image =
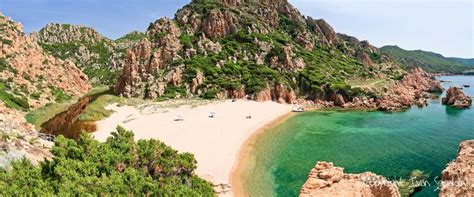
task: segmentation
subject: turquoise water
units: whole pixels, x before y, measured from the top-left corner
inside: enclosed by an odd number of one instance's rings
[[[358,173],[366,171],[371,171],[394,180],[406,177],[412,170],[419,169],[430,175],[429,182],[431,186],[426,186],[414,196],[437,196],[435,179],[445,167],[447,163],[455,158],[458,146],[461,141],[474,138],[474,109],[460,110],[454,109],[440,104],[440,100],[432,100],[428,107],[422,108],[414,107],[403,112],[388,113],[384,112],[336,111],[310,112],[295,116],[277,127],[266,132],[256,140],[248,168],[243,174],[243,178],[246,189],[251,196],[297,196],[300,188],[306,180],[308,173],[317,161],[333,161],[335,165],[344,167],[346,173]],[[443,84],[446,88],[453,85],[471,84],[471,88],[464,88],[466,94],[474,97],[474,76],[445,76],[440,79],[452,82]]]

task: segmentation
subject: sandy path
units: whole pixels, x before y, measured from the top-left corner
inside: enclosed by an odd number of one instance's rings
[[[267,124],[291,111],[291,106],[269,102],[240,101],[234,102],[228,101],[215,102],[198,107],[184,106],[176,108],[154,108],[150,106],[140,108],[128,106],[119,107],[115,104],[107,107],[115,111],[110,117],[104,120],[97,122],[97,131],[93,133],[94,137],[100,141],[104,141],[110,134],[119,125],[134,131],[136,140],[141,139],[154,138],[159,139],[174,148],[181,152],[189,152],[194,154],[198,162],[197,174],[215,184],[222,184],[226,186],[224,190],[228,190],[230,185],[230,175],[234,162],[241,147],[248,138],[256,131]],[[177,114],[181,114],[185,121],[173,121],[177,118]],[[216,112],[216,118],[208,118],[209,112]],[[250,120],[245,117],[249,115],[253,116]]]

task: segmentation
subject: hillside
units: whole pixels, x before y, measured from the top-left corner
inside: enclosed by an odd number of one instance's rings
[[[474,58],[469,59],[463,58],[449,57],[451,58],[447,58],[449,59],[456,62],[469,66],[474,67]]]
[[[337,34],[333,28],[321,18],[317,20],[310,17],[303,17],[296,8],[284,0],[236,1],[216,0],[195,0],[176,12],[174,19],[162,18],[151,24],[139,44],[127,52],[125,62],[124,70],[115,86],[116,93],[123,96],[155,99],[176,98],[198,96],[204,98],[241,98],[247,95],[257,100],[271,100],[290,103],[299,98],[331,100],[338,91],[348,95],[355,94],[347,84],[347,80],[362,80],[374,78],[400,79],[404,71],[400,66],[367,42],[342,34]]]
[[[0,14],[0,98],[8,107],[23,110],[27,110],[31,108],[37,108],[51,102],[60,102],[73,96],[78,96],[87,92],[90,87],[87,82],[87,77],[77,68],[73,62],[56,58],[44,52],[41,47],[28,36],[23,33],[23,26]]]
[[[474,68],[473,60],[468,59],[454,58],[447,58],[437,53],[419,50],[405,50],[397,46],[385,46],[380,48],[381,52],[386,54],[392,57],[398,61],[406,67],[411,68],[416,67],[420,67],[428,72],[435,73],[446,73],[461,74],[466,71]]]
[[[70,60],[76,64],[89,78],[91,84],[98,85],[110,85],[114,83],[123,66],[124,53],[126,49],[130,47],[135,43],[142,33],[137,32],[133,32],[116,41],[106,38],[92,28],[78,25],[64,24],[58,24],[52,23],[43,28],[38,32],[31,33],[31,37],[40,44],[43,49],[54,57],[64,60]]]

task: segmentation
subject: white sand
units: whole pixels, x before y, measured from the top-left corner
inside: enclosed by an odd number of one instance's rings
[[[104,120],[97,122],[97,131],[93,133],[94,137],[100,141],[104,141],[117,126],[120,125],[127,129],[134,131],[136,140],[140,139],[155,138],[164,142],[168,145],[181,152],[189,152],[194,154],[198,163],[197,174],[215,184],[222,184],[229,185],[229,178],[235,159],[242,144],[259,128],[279,117],[291,111],[291,106],[269,102],[260,102],[238,100],[236,103],[229,100],[216,102],[197,107],[185,106],[167,109],[150,106],[133,107],[129,106],[118,107],[116,104],[107,107],[115,111],[110,117]],[[177,118],[177,114],[181,114],[185,121],[173,121]],[[209,112],[216,112],[216,118],[208,118]],[[245,118],[249,115],[253,116],[250,120]]]

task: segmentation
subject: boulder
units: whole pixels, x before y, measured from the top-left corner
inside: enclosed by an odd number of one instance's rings
[[[316,165],[310,172],[307,180],[300,190],[299,197],[328,196],[336,197],[355,196],[380,197],[399,197],[400,195],[397,186],[383,177],[370,172],[366,172],[359,174],[345,174],[342,167],[334,167],[332,162],[325,162],[319,161]]]
[[[462,88],[454,87],[450,87],[446,93],[446,95],[443,99],[442,97],[442,103],[457,108],[469,108],[472,104],[472,100],[469,96],[465,95],[461,89]]]
[[[470,197],[474,196],[474,140],[468,140],[461,143],[458,151],[457,158],[449,164],[442,172],[440,192],[440,196],[443,197],[459,196]]]

